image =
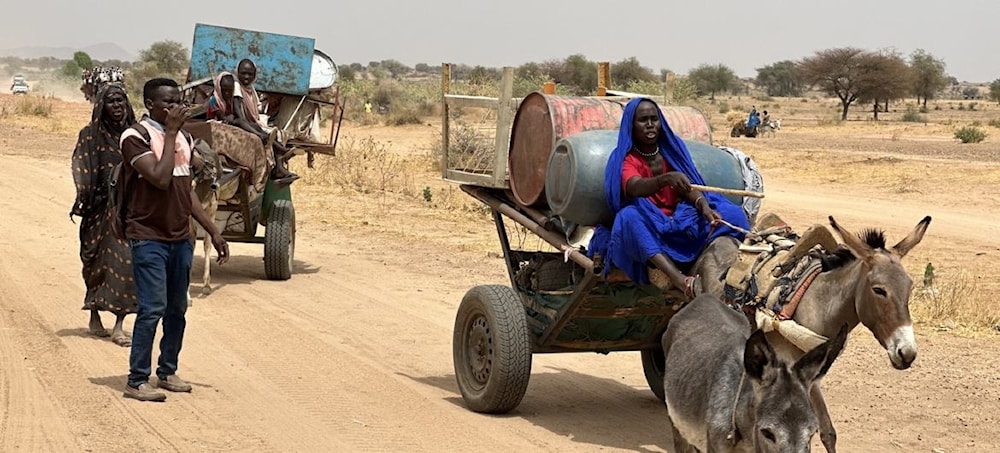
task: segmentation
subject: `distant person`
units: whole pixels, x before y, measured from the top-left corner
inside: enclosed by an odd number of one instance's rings
[[[229,256],[228,245],[211,219],[206,214],[192,189],[191,160],[192,144],[187,134],[180,132],[188,111],[182,104],[178,84],[170,79],[157,78],[146,82],[143,89],[144,104],[149,114],[122,134],[121,147],[124,163],[121,184],[125,184],[128,197],[125,234],[131,246],[131,257],[138,298],[138,306],[129,361],[129,373],[124,396],[142,401],[164,401],[167,395],[153,389],[148,382],[151,372],[152,350],[157,327],[162,318],[163,331],[156,374],[159,388],[174,392],[191,392],[192,386],[177,376],[179,357],[186,325],[185,313],[188,306],[188,291],[193,250],[190,223],[192,216],[209,235],[218,255],[219,264],[225,263]]]
[[[747,125],[747,131],[752,131],[756,129],[756,127],[760,125],[760,117],[758,112],[755,106],[753,106],[748,116]]]
[[[120,135],[137,120],[127,96],[121,85],[109,84],[99,93],[94,106],[90,123],[81,129],[72,158],[72,172],[76,188],[76,197],[69,216],[81,217],[79,232],[83,280],[87,288],[82,309],[90,311],[89,333],[99,337],[109,337],[116,344],[124,347],[130,345],[131,339],[123,330],[125,315],[136,313],[137,301],[135,285],[129,260],[130,252],[128,244],[112,233],[110,220],[116,213],[109,204],[109,182],[112,168],[122,161],[119,143]],[[104,327],[100,315],[101,311],[113,313],[117,318],[110,335]]]
[[[257,69],[254,63],[248,59],[244,59],[239,62],[237,69],[237,79],[239,83],[235,85],[233,110],[236,117],[236,125],[259,136],[265,144],[269,142],[271,134],[276,134],[272,144],[272,148],[274,155],[274,164],[271,177],[277,184],[289,184],[300,177],[288,170],[282,157],[287,154],[288,150],[280,141],[277,135],[279,131],[269,127],[261,122],[259,107],[260,99],[253,85],[257,75]]]
[[[365,112],[368,116],[372,114],[372,105],[369,100],[366,100],[364,104],[364,108]]]

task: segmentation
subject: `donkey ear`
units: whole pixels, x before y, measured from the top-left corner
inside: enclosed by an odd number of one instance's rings
[[[891,248],[902,259],[909,251],[919,243],[920,243],[931,221],[931,216],[926,216],[918,223],[914,230],[910,232],[908,236]]]
[[[744,354],[744,367],[747,374],[752,378],[759,380],[763,378],[765,370],[768,365],[773,365],[776,361],[776,355],[772,347],[767,341],[763,330],[757,329],[752,334],[746,342]]]
[[[871,247],[869,246],[856,235],[848,231],[835,221],[834,217],[829,215],[829,220],[833,228],[839,235],[850,250],[858,257],[863,259],[872,255],[873,251]]]
[[[812,382],[821,378],[826,374],[843,349],[849,331],[849,327],[845,322],[834,337],[822,344],[812,349],[798,360],[793,367],[794,372],[805,382]]]

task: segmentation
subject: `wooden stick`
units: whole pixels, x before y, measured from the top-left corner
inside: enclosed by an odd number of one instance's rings
[[[692,188],[705,192],[711,192],[724,194],[744,196],[756,198],[764,198],[765,196],[763,193],[741,190],[721,188],[694,184],[690,184]]]

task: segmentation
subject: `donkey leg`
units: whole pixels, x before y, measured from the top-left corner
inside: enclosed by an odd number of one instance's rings
[[[671,426],[673,443],[673,453],[696,453],[697,449],[687,442],[687,440],[683,437],[674,424],[673,420],[669,416],[669,409],[668,412],[668,420]]]
[[[820,388],[820,384],[817,380],[812,386],[810,390],[810,397],[814,411],[817,417],[820,427],[820,434],[821,440],[828,453],[836,453],[836,443],[837,435],[831,419],[823,396]]]
[[[203,274],[203,283],[202,294],[207,295],[211,293],[211,279],[210,275],[211,263],[211,244],[207,232],[203,240],[204,267]]]

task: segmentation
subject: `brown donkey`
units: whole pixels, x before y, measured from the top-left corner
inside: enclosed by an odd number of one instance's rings
[[[850,254],[841,253],[839,262],[817,276],[803,296],[792,318],[800,325],[828,338],[832,338],[845,323],[852,329],[860,323],[870,330],[878,341],[886,350],[891,366],[901,370],[910,367],[918,353],[908,306],[913,283],[900,262],[922,239],[931,221],[931,216],[924,217],[907,236],[891,248],[886,246],[886,239],[882,230],[868,229],[856,235],[844,228],[830,216],[829,220],[832,227],[841,237]],[[821,440],[829,453],[836,452],[836,432],[831,421],[818,381],[811,388],[810,394],[820,425]],[[782,360],[795,361],[805,353],[776,332],[769,332],[766,337]]]

